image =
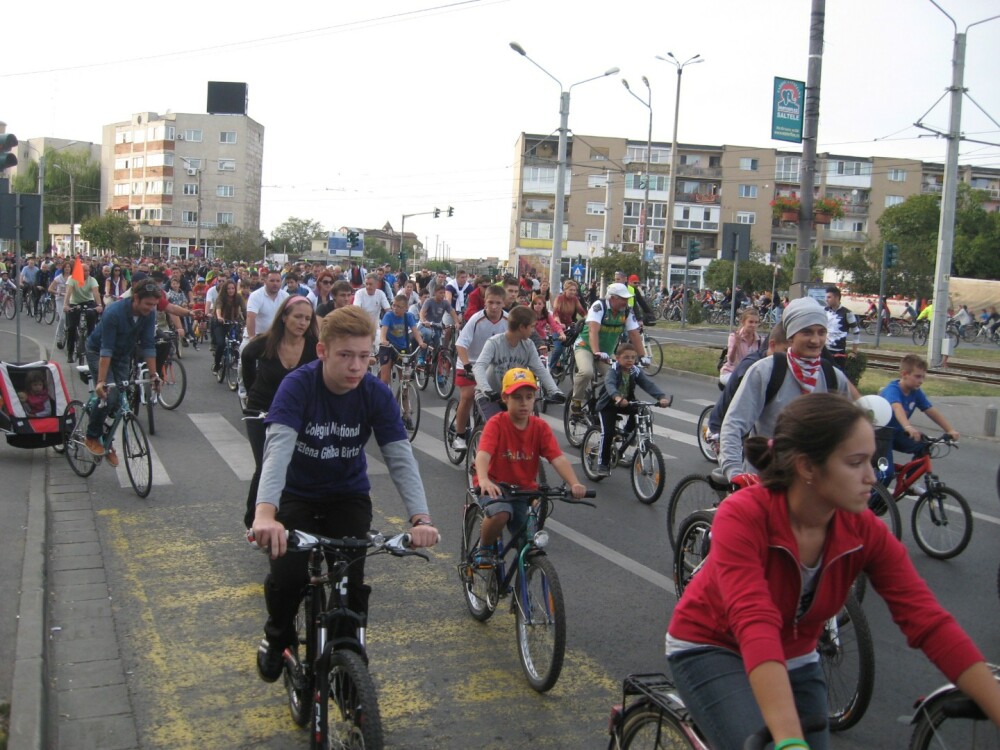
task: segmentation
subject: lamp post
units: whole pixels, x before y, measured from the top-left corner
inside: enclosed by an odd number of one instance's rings
[[[647,98],[644,100],[631,90],[627,81],[622,78],[622,84],[631,95],[648,109],[649,114],[647,144],[645,166],[645,187],[639,237],[639,243],[642,262],[641,266],[643,270],[643,282],[647,281],[647,266],[645,250],[645,242],[650,239],[649,226],[649,201],[650,179],[651,142],[653,115],[651,104],[651,90],[649,82],[646,76],[642,76],[642,81],[647,90]]]
[[[681,63],[671,52],[667,52],[667,57],[657,55],[656,59],[672,64],[676,67],[677,71],[674,120],[670,162],[669,191],[668,196],[664,250],[662,261],[662,273],[661,286],[669,286],[669,260],[673,242],[674,211],[676,188],[676,175],[678,156],[678,129],[680,96],[683,68],[690,64],[702,63],[704,60],[699,53]]]
[[[563,234],[566,168],[570,93],[573,87],[620,72],[618,67],[611,68],[600,75],[579,81],[566,88],[551,73],[530,57],[518,43],[510,42],[509,46],[517,53],[525,58],[558,84],[560,88],[560,120],[559,133],[554,225],[552,235],[553,241],[549,275],[549,283],[552,288],[558,288],[561,283],[560,269]]]

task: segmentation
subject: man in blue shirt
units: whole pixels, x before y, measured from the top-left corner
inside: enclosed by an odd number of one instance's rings
[[[890,403],[893,413],[893,417],[889,424],[894,430],[893,449],[917,456],[922,453],[925,447],[920,442],[921,432],[909,422],[910,418],[918,407],[922,411],[945,432],[957,441],[960,437],[958,431],[953,428],[943,414],[933,406],[921,389],[927,370],[927,361],[917,355],[908,354],[900,361],[900,378],[889,383],[880,391],[880,395]]]

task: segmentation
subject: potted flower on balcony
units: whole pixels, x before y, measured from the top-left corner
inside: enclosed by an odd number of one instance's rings
[[[823,198],[817,200],[814,205],[814,223],[819,224],[830,224],[833,218],[840,218],[844,216],[843,204],[840,200],[833,198]]]
[[[772,208],[774,218],[787,222],[796,222],[799,220],[800,208],[800,201],[798,197],[794,195],[778,195],[770,204]]]

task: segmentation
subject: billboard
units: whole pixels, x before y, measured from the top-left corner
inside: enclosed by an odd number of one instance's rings
[[[775,77],[772,105],[772,139],[780,140],[798,143],[802,142],[803,119],[805,96],[805,83],[797,80]]]

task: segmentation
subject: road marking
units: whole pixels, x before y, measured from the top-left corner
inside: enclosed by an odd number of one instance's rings
[[[119,455],[120,461],[115,470],[121,488],[132,488],[131,482],[128,476],[125,457],[123,432],[125,420],[121,420],[117,429],[114,442],[120,450]],[[154,449],[151,441],[147,439],[150,449],[151,469],[151,484],[155,486],[171,485],[172,481]]]
[[[690,403],[695,405],[703,407],[714,406],[716,403],[716,401],[705,399],[684,399],[685,403]]]
[[[213,448],[240,479],[249,481],[254,473],[256,468],[252,452],[249,447],[247,438],[219,413],[200,413],[187,415],[208,441]]]

